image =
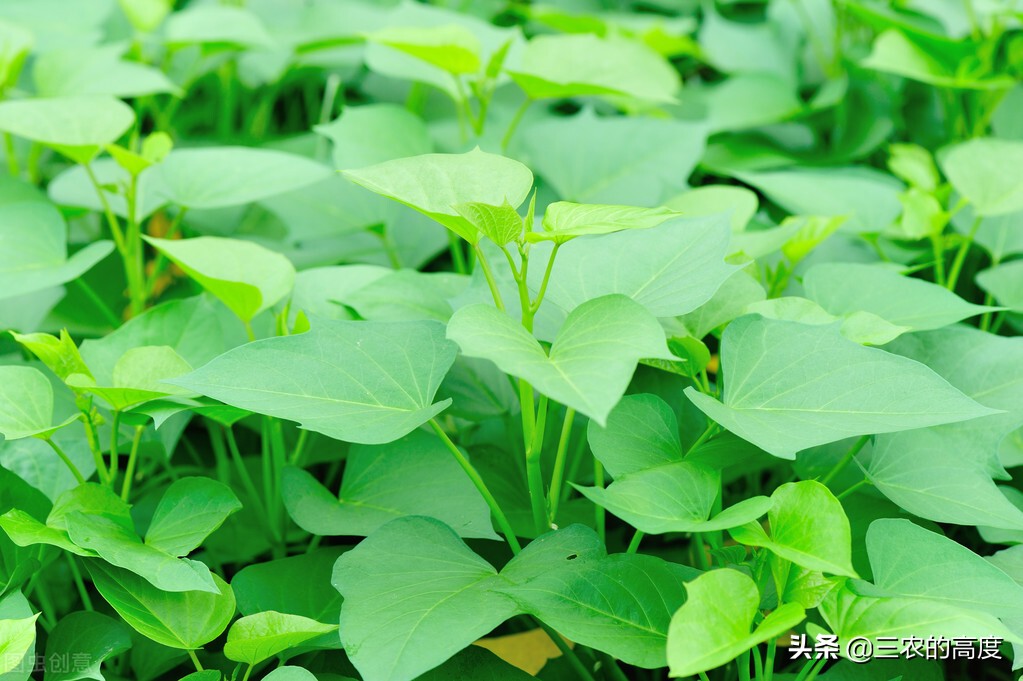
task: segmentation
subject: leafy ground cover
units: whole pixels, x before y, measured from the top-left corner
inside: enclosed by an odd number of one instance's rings
[[[8,171],[0,180],[0,628],[0,681],[159,681],[526,680],[876,681],[1010,679],[1023,660],[1023,433],[1023,40],[1014,0],[774,0],[372,3],[367,0],[4,0],[0,5],[0,126]]]

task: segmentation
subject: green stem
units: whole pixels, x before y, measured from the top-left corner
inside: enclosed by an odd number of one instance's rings
[[[204,670],[197,657],[193,650],[190,649],[186,651],[194,665],[197,671],[202,672]]]
[[[777,643],[777,639],[772,637],[767,644],[767,650],[764,665],[764,681],[773,681]]]
[[[248,664],[245,672],[243,675],[242,681],[248,681],[254,665],[250,664]]]
[[[145,289],[147,299],[151,297],[155,291],[156,284],[164,269],[168,261],[165,255],[161,252],[157,252],[153,263],[152,270],[146,282]],[[169,239],[173,239],[179,232],[184,218],[187,212],[187,208],[182,207],[178,211],[163,237]]]
[[[556,523],[557,515],[559,508],[568,448],[576,410],[567,407],[565,414],[556,454],[549,492],[549,520],[551,524]]]
[[[137,459],[139,447],[144,430],[144,426],[136,426],[135,432],[126,468],[124,481],[122,485],[121,496],[122,501],[127,502],[130,496]]]
[[[21,174],[20,165],[17,157],[13,135],[10,133],[4,133],[5,152],[7,157],[9,172],[12,177],[19,178]]]
[[[628,677],[627,677],[618,665],[616,659],[607,653],[601,653],[601,655],[604,659],[604,666],[608,671],[613,681],[629,681]]]
[[[80,277],[74,280],[75,284],[79,287],[86,296],[96,307],[112,328],[116,328],[120,326],[121,321],[111,308],[102,299],[92,287],[86,282],[84,278]]]
[[[642,530],[636,530],[631,541],[627,548],[626,553],[636,553],[645,534]]]
[[[92,168],[91,164],[87,163],[83,166],[98,196],[113,239],[120,254],[125,257],[126,252],[124,235],[119,224],[116,216],[112,211],[105,193]]]
[[[594,505],[595,515],[595,524],[598,535],[602,543],[606,544],[606,515],[603,507],[598,505]],[[596,487],[604,489],[604,471],[602,463],[594,457],[594,483]]]
[[[86,480],[77,467],[66,454],[51,438],[48,437],[44,439],[48,444],[60,458],[68,468],[79,484],[84,484]]]
[[[249,496],[259,515],[267,522],[267,516],[259,495],[242,457],[232,427],[228,426],[220,426],[211,421],[207,424],[210,429],[211,436],[215,428],[222,427],[226,439],[231,458],[243,487]]]
[[[545,432],[546,416],[548,408],[548,399],[545,395],[541,395],[538,403],[536,423],[533,437],[526,448],[526,462],[528,487],[535,529],[538,535],[547,531],[550,527],[547,515],[547,505],[543,483],[541,464],[542,448]]]
[[[109,465],[109,478],[111,485],[115,482],[119,469],[119,429],[121,412],[114,409],[111,426],[110,454]]]
[[[451,254],[454,271],[458,274],[467,274],[468,271],[464,253],[461,244],[461,238],[453,232],[448,231],[449,243],[449,250]]]
[[[836,495],[836,498],[840,500],[856,491],[862,487],[874,484],[868,479],[864,478]]]
[[[870,435],[864,435],[857,440],[854,444],[820,481],[822,484],[827,485],[852,461],[870,439]]]
[[[691,536],[691,547],[693,554],[693,558],[697,568],[703,571],[709,570],[710,566],[707,559],[703,540],[700,533],[693,533]]]
[[[84,608],[88,611],[93,611],[94,609],[91,598],[86,588],[80,571],[77,565],[75,556],[71,553],[65,552],[64,554],[67,560],[72,577]]]
[[[596,681],[590,670],[585,666],[575,652],[556,631],[538,619],[532,618],[540,628],[544,630],[552,641],[559,649],[566,660],[580,678],[586,681]]]
[[[703,444],[712,436],[716,429],[716,423],[708,420],[708,424],[703,432],[699,437],[687,451],[686,456],[695,451],[700,446]]]
[[[307,443],[311,431],[303,429],[301,429],[298,436],[295,447],[289,459],[289,464],[295,466],[299,465]]]
[[[943,235],[938,234],[930,236],[934,260],[934,272],[936,283],[942,286],[945,286],[944,247],[943,240]]]
[[[947,279],[946,286],[950,291],[954,291],[962,268],[971,245],[982,220],[981,216],[977,216],[974,221],[968,234],[961,244],[955,256]]]
[[[502,151],[507,151],[508,147],[515,132],[526,112],[533,102],[533,99],[527,97],[517,110],[514,115],[502,139],[501,146]]]
[[[256,340],[256,336],[250,320],[243,320],[244,327],[248,338],[249,342],[253,342]]]
[[[429,423],[433,429],[453,455],[466,474],[483,497],[510,547],[514,554],[518,554],[521,550],[521,546],[505,514],[479,474],[461,451],[454,443],[436,420],[432,418]]]
[[[95,424],[92,418],[92,413],[91,398],[89,398],[88,404],[80,406],[80,410],[83,414],[86,433],[86,438],[93,456],[95,468],[102,484],[106,485],[110,483],[109,476],[104,462],[98,434]]]
[[[550,254],[542,281],[536,298],[530,306],[530,311],[533,315],[538,311],[543,301],[556,257],[561,244],[555,243]]]
[[[992,315],[992,311],[987,311],[982,315],[979,326],[980,330],[984,331],[988,331],[991,329]],[[983,305],[990,306],[994,299],[991,293],[987,292],[985,295]],[[994,262],[992,266],[993,267],[997,266],[997,262]]]
[[[707,672],[699,672],[698,674],[698,678],[702,681],[711,681],[706,673]]]
[[[496,306],[500,310],[504,311],[506,309],[499,289],[489,264],[479,244],[472,245],[475,252],[479,263],[489,287]]]
[[[750,681],[750,651],[748,650],[739,656],[737,661],[738,669],[738,674],[740,681]]]

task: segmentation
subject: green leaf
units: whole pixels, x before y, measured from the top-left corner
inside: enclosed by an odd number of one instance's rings
[[[345,170],[364,167],[395,159],[426,154],[433,151],[433,144],[423,120],[405,108],[391,104],[379,103],[360,106],[345,107],[340,117],[328,124],[314,126],[315,132],[328,138],[333,144],[333,157],[336,168]]]
[[[996,637],[1012,642],[1018,639],[995,617],[979,611],[960,608],[944,603],[913,598],[879,598],[855,595],[847,586],[831,591],[817,609],[831,630],[844,642],[859,637],[869,638],[876,644],[879,637],[888,640],[914,637],[926,640],[931,637],[978,639]]]
[[[901,212],[901,204],[898,197],[903,188],[900,182],[885,173],[866,167],[822,167],[818,168],[800,168],[772,171],[736,173],[736,177],[764,193],[769,198],[791,214],[817,216],[848,216],[847,229],[858,233],[882,231],[894,222]]]
[[[667,349],[662,328],[644,308],[623,295],[609,295],[591,300],[574,309],[565,322],[548,355],[534,337],[517,322],[492,306],[483,304],[466,307],[455,313],[448,326],[448,337],[457,342],[464,355],[492,360],[503,372],[528,380],[538,391],[604,424],[611,410],[625,392],[639,358],[674,358]]]
[[[99,385],[91,375],[73,374],[66,379],[66,383],[74,389],[100,396],[116,410],[124,410],[139,403],[171,395],[188,395],[188,391],[164,382],[191,372],[191,366],[169,346],[140,346],[127,350],[113,367],[110,385]]]
[[[58,210],[49,203],[33,198],[28,200],[0,204],[0,219],[6,227],[0,233],[0,299],[6,299],[54,287],[78,278],[112,252],[114,245],[109,241],[97,241],[78,251],[69,257],[67,253],[67,227]]]
[[[497,539],[492,527],[489,508],[446,447],[437,437],[418,431],[386,445],[352,447],[348,454],[341,491],[336,497],[306,471],[292,467],[285,468],[282,477],[282,492],[288,513],[299,527],[315,535],[332,536],[368,536],[379,527],[394,519],[410,515],[432,517],[445,523],[463,537]]]
[[[272,306],[290,293],[295,280],[295,269],[286,257],[251,242],[217,237],[199,237],[182,240],[168,240],[145,237],[146,241],[162,253],[231,309],[242,321],[249,322],[258,314]]]
[[[977,284],[986,292],[991,294],[997,302],[1016,312],[1023,312],[1023,261],[1017,260],[995,266],[980,272],[976,275]]]
[[[682,461],[633,472],[616,479],[606,488],[576,486],[587,498],[624,520],[637,529],[649,534],[661,534],[669,532],[703,532],[718,531],[751,522],[767,513],[773,503],[769,498],[761,496],[747,498],[711,518],[715,500],[720,491],[721,479],[720,473],[705,465]]]
[[[649,117],[599,117],[588,107],[573,116],[550,118],[523,128],[520,140],[524,157],[532,168],[555,190],[557,198],[570,202],[651,207],[657,206],[686,188],[686,181],[704,153],[706,129],[702,123]]]
[[[4,50],[0,57],[0,87],[6,88],[15,83],[27,58],[32,50],[35,41],[32,31],[17,23],[2,21],[0,25],[0,40],[4,45]]]
[[[17,366],[0,366],[0,383],[5,387],[0,396],[0,432],[8,441],[28,437],[49,438],[54,432],[78,419],[78,414],[59,424],[53,424],[54,406],[53,388],[50,382],[43,373],[33,367]]]
[[[92,376],[80,353],[66,329],[62,329],[59,337],[44,333],[36,333],[23,335],[12,331],[11,335],[16,341],[30,351],[56,375],[63,380],[75,373]]]
[[[207,537],[220,527],[230,515],[243,507],[229,486],[206,477],[188,477],[175,480],[166,490],[157,506],[145,536],[145,541],[147,545],[174,556],[184,556],[198,548]]]
[[[91,559],[86,564],[97,590],[128,624],[142,635],[162,645],[177,649],[194,650],[213,640],[225,630],[235,614],[235,598],[229,586],[219,576],[211,575],[218,592],[192,591],[173,593],[159,590],[134,573]]]
[[[656,668],[665,666],[665,644],[671,615],[685,599],[688,586],[682,582],[695,576],[696,570],[647,555],[617,554],[609,556],[592,557],[580,556],[555,564],[547,563],[547,569],[525,582],[502,590],[525,610],[573,641],[605,652],[629,664],[644,668]],[[502,574],[511,576],[515,563],[514,559]],[[524,559],[531,545],[520,556]]]
[[[492,589],[503,582],[494,568],[464,545],[454,532],[435,519],[408,517],[389,522],[337,561],[332,582],[344,598],[340,622],[341,640],[352,662],[366,681],[408,681],[438,665],[516,613],[518,608],[510,600]]]
[[[864,596],[913,598],[930,600],[966,609],[977,610],[999,617],[1016,617],[1023,606],[1023,588],[999,568],[959,543],[903,519],[879,519],[871,523],[866,535],[866,543],[874,584],[856,581],[850,584],[854,592]]]
[[[991,90],[1007,89],[1014,84],[1009,74],[999,74],[992,76],[971,76],[968,69],[962,69],[966,60],[975,55],[976,46],[969,42],[935,38],[925,39],[918,34],[914,36],[893,28],[881,33],[875,40],[870,54],[860,62],[862,66],[908,78],[932,85],[948,88]]]
[[[736,570],[725,568],[707,572],[686,585],[687,602],[673,615],[668,633],[667,656],[670,672],[673,677],[689,676],[723,666],[744,652],[763,642],[777,638],[803,620],[805,615],[802,605],[787,603],[774,610],[751,632],[755,617],[758,613],[761,597],[754,581],[745,574]]]
[[[271,611],[267,611],[241,618],[233,624],[228,632],[224,653],[228,659],[253,665],[285,652],[319,636],[337,629],[339,625],[327,625],[305,617]]]
[[[1015,212],[1023,209],[1023,173],[1020,165],[1023,161],[1023,141],[986,138],[977,138],[944,149],[938,156],[940,166],[951,184],[960,195],[969,201],[976,215],[986,217]]]
[[[144,33],[149,33],[156,29],[172,11],[174,3],[170,0],[118,0],[121,8],[135,29]]]
[[[40,614],[36,614],[22,619],[0,619],[0,674],[6,674],[18,668],[26,655],[35,642],[36,636],[35,623]]]
[[[36,59],[32,73],[37,95],[48,98],[72,96],[109,96],[129,98],[160,94],[184,95],[160,69],[137,62],[121,59],[128,46],[123,43],[87,48],[55,50],[41,55]]]
[[[746,309],[747,313],[758,314],[767,319],[791,321],[809,325],[829,325],[840,321],[840,331],[843,336],[856,343],[874,345],[884,345],[912,329],[907,326],[897,326],[870,312],[858,311],[841,316],[833,315],[815,302],[804,298],[787,296],[749,304]]]
[[[452,659],[418,678],[418,681],[448,681],[452,679],[471,679],[475,681],[529,681],[535,677],[510,664],[488,650],[478,645],[471,645],[458,653]]]
[[[630,98],[651,103],[672,103],[681,85],[679,77],[673,68],[657,53],[639,41],[620,38],[602,38],[594,35],[581,34],[577,35],[540,35],[530,40],[521,56],[521,62],[508,72],[531,99],[562,98],[591,95]]]
[[[655,317],[672,317],[690,312],[707,302],[737,268],[724,262],[729,240],[728,220],[723,216],[701,219],[673,219],[656,227],[574,239],[559,249],[544,301],[569,312],[587,301],[609,294],[622,294],[645,306]],[[530,267],[530,284],[538,289],[543,267]]]
[[[770,538],[757,523],[728,530],[735,540],[743,544],[768,548],[776,555],[806,568],[843,576],[857,577],[851,563],[851,532],[849,522],[841,504],[823,484],[812,480],[782,484],[771,495],[772,505],[768,512]]]
[[[54,148],[78,163],[84,164],[94,159],[105,145],[115,142],[135,123],[135,113],[129,106],[117,99],[105,96],[70,96],[41,99],[11,100],[0,102],[0,131],[28,139]]]
[[[716,329],[746,313],[746,309],[753,304],[765,300],[767,293],[763,286],[744,269],[733,272],[721,285],[711,298],[693,311],[678,318],[693,337],[703,338]]]
[[[236,597],[239,611],[244,615],[251,615],[268,610],[297,615],[319,621],[336,621],[340,611],[341,597],[330,585],[332,569],[342,549],[338,547],[320,549],[286,558],[247,565],[233,576],[231,586]]]
[[[533,186],[533,176],[529,169],[517,161],[476,149],[463,154],[427,154],[388,161],[357,170],[344,171],[345,177],[369,190],[415,209],[443,225],[471,243],[479,241],[479,234],[472,224],[458,213],[457,206],[472,202],[498,206],[507,203],[516,209],[525,199]]]
[[[174,149],[155,169],[167,200],[190,209],[211,209],[242,205],[276,196],[320,182],[332,176],[330,169],[324,165],[297,155],[273,150],[225,146],[205,148]]]
[[[426,27],[400,26],[389,26],[367,35],[367,40],[391,47],[454,75],[475,74],[481,69],[481,47],[479,39],[468,29],[459,25],[449,25]]]
[[[132,643],[128,628],[121,622],[101,613],[87,611],[71,612],[61,619],[50,633],[46,647],[47,659],[69,660],[73,657],[75,664],[57,665],[57,669],[48,666],[44,676],[45,681],[77,681],[81,679],[105,680],[100,667],[107,659],[129,649]]]
[[[836,315],[845,315],[861,311],[869,312],[897,326],[908,327],[915,331],[937,329],[976,315],[1000,309],[969,303],[942,286],[899,274],[883,266],[849,263],[827,263],[811,267],[805,275],[803,282],[808,297],[821,305],[826,311]]]
[[[940,183],[940,178],[931,153],[927,149],[915,144],[892,144],[889,148],[888,166],[892,173],[907,183],[912,187],[929,193],[934,191]]]
[[[477,202],[470,202],[456,206],[457,212],[466,220],[481,234],[500,246],[513,242],[522,242],[525,223],[523,219],[512,205],[507,202],[499,206],[493,206]]]
[[[996,413],[970,399],[924,365],[877,349],[862,347],[842,337],[837,326],[809,326],[791,322],[768,320],[750,315],[730,323],[722,339],[721,361],[726,377],[722,403],[689,387],[685,394],[705,414],[734,433],[780,458],[791,458],[802,449],[858,435],[892,432],[966,420]]]
[[[683,456],[679,434],[677,418],[669,405],[660,397],[650,394],[624,396],[611,412],[603,426],[592,420],[588,425],[587,437],[594,456],[614,478],[680,461]]]
[[[631,229],[642,229],[654,227],[673,217],[678,217],[678,212],[665,208],[639,208],[631,206],[621,206],[582,204],[560,201],[547,205],[542,222],[544,232],[529,232],[526,236],[527,240],[535,242],[545,240],[561,243],[578,236],[606,234]]]
[[[432,321],[400,322],[352,322],[320,319],[306,334],[258,341],[230,351],[192,373],[173,382],[233,406],[299,422],[305,428],[342,440],[367,444],[381,444],[401,438],[446,408],[450,402],[431,403],[441,381],[456,356],[456,345],[444,339],[444,326]],[[252,362],[259,362],[267,372],[251,373]],[[314,384],[308,381],[309,376],[318,377]]]
[[[168,592],[186,592],[197,591],[217,593],[216,583],[207,567],[200,562],[178,558],[142,542],[134,531],[106,518],[89,516],[76,512],[67,516],[68,535],[75,545],[94,552],[111,565],[126,569],[142,577],[157,589]]]
[[[257,16],[251,11],[241,7],[225,5],[203,5],[189,7],[182,11],[174,12],[168,19],[165,26],[165,39],[168,44],[173,46],[194,44],[215,47],[227,46],[234,47],[273,48],[274,41],[267,29]]]
[[[725,213],[729,214],[732,231],[737,232],[743,231],[755,215],[759,207],[759,200],[756,193],[744,187],[725,185],[708,185],[691,189],[665,202],[664,206],[687,217],[703,217]]]

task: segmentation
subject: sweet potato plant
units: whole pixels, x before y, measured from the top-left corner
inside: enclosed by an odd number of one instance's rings
[[[293,0],[0,0],[0,130],[7,169],[0,188],[0,681],[256,681],[567,680],[912,681],[1011,679],[1023,655],[1023,395],[1023,16],[1013,0],[576,0],[572,2]]]

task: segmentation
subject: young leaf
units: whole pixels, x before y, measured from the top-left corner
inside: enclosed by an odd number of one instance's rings
[[[642,229],[654,227],[678,215],[675,211],[662,207],[654,208],[641,208],[630,206],[621,206],[581,204],[559,201],[548,205],[545,211],[542,223],[544,232],[527,232],[526,239],[533,242],[548,240],[558,243],[563,243],[576,236],[606,234],[631,229]]]
[[[368,536],[379,527],[394,519],[410,515],[433,517],[445,523],[463,537],[496,539],[486,504],[449,451],[439,439],[424,432],[413,432],[401,439],[385,445],[352,447],[348,455],[340,493],[336,496],[306,471],[292,467],[285,468],[282,477],[282,491],[289,514],[298,526],[315,535]]]
[[[60,424],[53,424],[54,400],[52,385],[43,373],[33,367],[15,366],[0,366],[0,382],[5,388],[0,394],[0,433],[8,440],[30,437],[48,438],[56,431],[78,419],[80,415],[70,417]]]
[[[231,309],[242,321],[249,322],[258,314],[272,306],[290,293],[295,280],[295,269],[286,257],[251,242],[217,237],[200,237],[184,240],[169,240],[145,237],[146,241],[157,249]]]
[[[454,532],[436,520],[414,516],[395,520],[385,525],[337,561],[332,582],[344,598],[340,623],[341,638],[351,660],[366,681],[409,681],[441,663],[516,613],[517,609],[511,600],[492,590],[503,582],[494,568],[464,545]]]
[[[419,27],[389,26],[369,34],[366,39],[398,50],[454,75],[477,73],[481,67],[481,46],[479,41],[469,29],[459,25],[445,25],[447,26]]]
[[[589,301],[574,309],[565,322],[548,355],[532,335],[504,313],[489,305],[473,305],[457,311],[448,325],[448,337],[457,342],[465,355],[489,359],[505,372],[526,379],[542,393],[604,424],[608,414],[624,393],[640,358],[673,358],[666,346],[662,328],[644,308],[623,295],[607,295]]]
[[[13,338],[31,352],[62,380],[66,380],[71,374],[80,374],[91,377],[91,373],[83,360],[78,348],[74,343],[66,329],[62,329],[59,337],[44,333],[22,334],[10,332]]]
[[[105,660],[129,649],[132,643],[128,628],[121,622],[101,613],[80,610],[64,616],[53,629],[46,644],[47,659],[64,659],[74,657],[75,665],[61,665],[47,666],[43,681],[77,681],[81,679],[105,680],[100,667]]]
[[[35,61],[32,73],[37,95],[48,98],[67,96],[109,96],[129,98],[160,94],[173,94],[180,97],[184,94],[160,69],[137,62],[121,59],[128,45],[122,43],[86,48],[54,50],[41,55]]]
[[[768,497],[758,496],[746,498],[711,518],[714,502],[720,490],[721,474],[705,465],[681,461],[634,472],[615,479],[607,488],[575,486],[586,497],[645,533],[658,534],[669,532],[702,532],[717,531],[749,523],[764,515],[773,505]]]
[[[892,432],[966,420],[996,413],[970,399],[922,364],[876,349],[862,347],[842,337],[837,326],[809,326],[791,322],[768,320],[750,315],[730,323],[723,336],[721,358],[726,376],[723,403],[687,387],[686,394],[701,411],[737,435],[782,458],[792,458],[799,450],[857,435]]]
[[[259,17],[252,12],[240,6],[220,5],[189,6],[183,11],[175,12],[168,18],[165,28],[165,39],[169,45],[178,46],[194,44],[215,47],[248,47],[265,49],[274,47],[275,42]]]
[[[601,38],[594,35],[579,34],[575,35],[540,35],[531,40],[522,54],[521,63],[509,72],[530,99],[563,98],[592,95],[630,98],[653,103],[672,103],[681,84],[679,76],[661,56],[639,41],[620,38]]]
[[[493,206],[477,202],[469,202],[455,207],[458,213],[474,227],[481,234],[499,246],[503,246],[511,242],[523,242],[524,227],[532,227],[525,224],[523,219],[512,205],[506,202],[499,206]]]
[[[458,213],[457,206],[473,202],[496,206],[508,204],[516,209],[525,199],[533,186],[533,175],[525,165],[503,156],[487,153],[477,148],[464,154],[429,154],[392,160],[357,170],[344,171],[345,177],[369,190],[408,206],[437,221],[470,243],[478,242],[480,235],[475,226]]]
[[[330,584],[333,567],[341,551],[339,547],[322,549],[281,559],[247,565],[235,574],[231,582],[231,587],[236,597],[239,611],[244,615],[252,615],[269,610],[297,615],[322,622],[336,621],[340,613],[341,597]]]
[[[105,145],[115,142],[135,123],[135,112],[125,103],[112,97],[88,95],[19,100],[0,101],[0,131],[26,138],[54,148],[78,163],[85,164],[94,159]]]
[[[235,599],[230,587],[218,575],[211,575],[218,592],[192,591],[173,593],[159,590],[137,574],[91,559],[86,564],[97,590],[128,624],[142,635],[162,645],[177,649],[192,650],[199,648],[219,636],[227,627],[235,613]]]
[[[792,321],[810,325],[828,325],[840,322],[840,331],[843,336],[856,343],[872,345],[884,345],[912,329],[907,326],[897,326],[870,312],[858,311],[842,316],[837,316],[830,313],[814,301],[804,298],[792,296],[755,302],[747,306],[746,313],[759,315],[768,319]]]
[[[124,410],[139,403],[171,395],[188,395],[188,391],[176,386],[165,383],[166,379],[175,378],[191,372],[191,366],[171,348],[166,346],[142,346],[129,349],[113,367],[110,385],[99,385],[91,375],[73,374],[64,381],[75,390],[97,395],[117,410]]]
[[[169,592],[184,592],[197,591],[217,593],[217,586],[209,570],[203,563],[179,558],[143,543],[133,531],[116,522],[100,517],[89,516],[76,512],[68,515],[66,519],[69,537],[75,545],[93,552],[112,565],[128,570],[142,577],[158,590]]]
[[[36,614],[22,619],[0,619],[0,674],[6,674],[18,668],[24,658],[35,642],[36,636],[35,623],[40,614]]]
[[[320,182],[332,176],[327,166],[300,156],[273,150],[223,146],[206,148],[176,149],[168,154],[155,170],[167,200],[190,209],[209,209],[243,205],[282,194]],[[225,10],[233,8],[218,7]]]
[[[433,144],[423,120],[403,107],[391,104],[379,103],[344,108],[340,117],[328,124],[315,126],[314,131],[328,138],[333,144],[333,155],[335,166],[343,170],[361,168],[395,159],[427,154],[433,151]]]
[[[970,202],[976,215],[987,217],[1011,213],[1023,209],[1023,173],[1020,168],[1023,161],[1023,141],[986,138],[976,138],[945,149],[938,157],[940,166],[956,191]]]
[[[455,358],[456,346],[443,337],[443,325],[430,321],[406,322],[353,322],[320,319],[306,334],[262,340],[234,349],[173,383],[241,408],[299,422],[305,428],[342,440],[366,444],[381,444],[401,438],[446,408],[450,401],[431,403],[436,391]],[[268,368],[265,373],[250,372],[253,360]],[[318,379],[312,384],[307,379],[310,375]]]
[[[744,573],[727,568],[706,572],[686,585],[687,598],[685,604],[673,615],[668,632],[667,659],[672,677],[687,677],[722,666],[750,648],[779,636],[803,620],[805,616],[802,606],[788,602],[774,610],[751,632],[751,628],[760,606],[761,596],[754,581]]]
[[[804,277],[803,283],[808,297],[821,305],[826,311],[836,315],[844,315],[861,311],[869,312],[897,326],[908,327],[915,331],[937,329],[976,315],[1000,309],[969,303],[942,286],[902,275],[882,266],[850,263],[828,263],[811,267]]]
[[[185,556],[200,546],[205,539],[220,527],[229,516],[243,507],[231,489],[222,483],[203,477],[188,477],[176,480],[167,488],[155,510],[145,537],[145,544],[176,557]]]
[[[321,635],[336,630],[339,625],[328,625],[304,617],[271,611],[267,611],[241,618],[233,624],[228,632],[224,653],[228,659],[253,665],[285,652]]]
[[[851,563],[851,533],[849,521],[841,504],[825,486],[813,480],[806,480],[795,483],[786,483],[777,488],[771,496],[772,505],[768,513],[771,534],[769,538],[757,523],[728,530],[735,540],[743,544],[767,548],[780,557],[806,568],[843,576],[857,577]]]

